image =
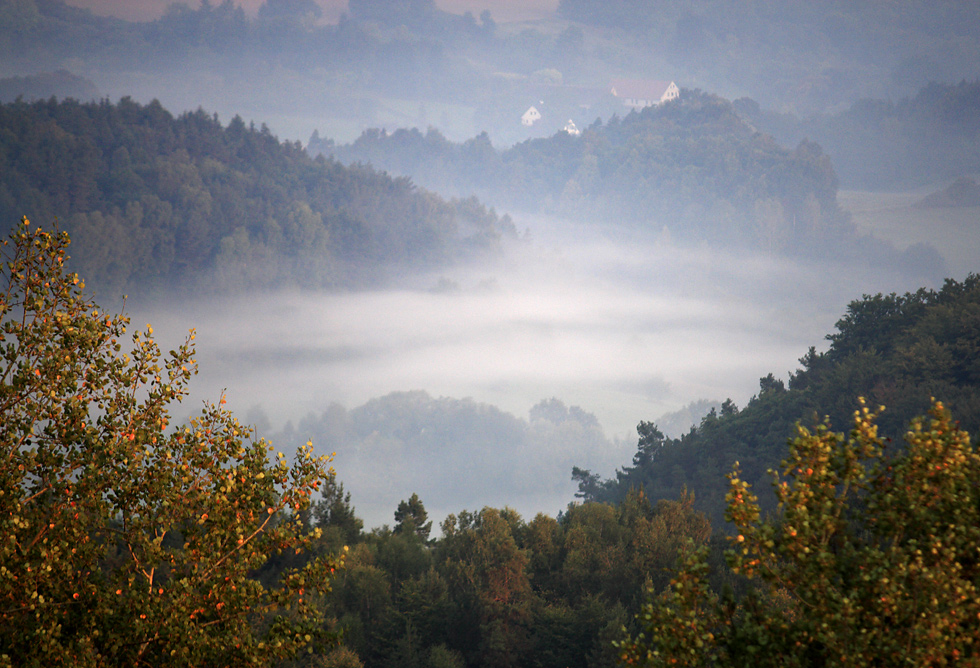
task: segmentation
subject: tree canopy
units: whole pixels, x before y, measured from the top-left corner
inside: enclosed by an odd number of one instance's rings
[[[291,463],[243,426],[219,403],[209,404],[186,425],[171,425],[169,409],[184,396],[195,369],[193,330],[182,346],[162,357],[150,327],[132,334],[132,347],[123,352],[128,318],[105,312],[87,297],[79,277],[66,271],[68,235],[45,231],[23,219],[3,246],[0,367],[0,627],[0,665],[267,665],[326,638],[322,619],[312,601],[329,591],[338,560],[324,556],[283,572],[279,581],[265,587],[254,575],[273,555],[302,553],[314,547],[320,531],[309,531],[301,520],[314,492],[331,473],[325,458],[313,456],[311,445],[300,449]]]
[[[980,455],[938,400],[927,417],[912,420],[903,448],[890,448],[878,433],[876,412],[861,403],[849,438],[822,426],[813,431],[800,427],[773,485],[779,502],[777,514],[763,519],[756,497],[736,467],[729,477],[727,517],[737,526],[726,557],[733,571],[748,578],[757,588],[739,606],[732,598],[718,597],[706,586],[704,555],[692,550],[666,591],[648,601],[641,616],[640,633],[620,643],[623,664],[641,666],[750,665],[761,666],[835,666],[980,665],[980,572],[976,554],[980,541]]]

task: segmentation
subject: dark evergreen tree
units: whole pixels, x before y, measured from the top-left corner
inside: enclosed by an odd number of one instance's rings
[[[401,501],[394,514],[395,522],[395,533],[415,533],[423,542],[428,540],[432,526],[432,522],[427,520],[428,516],[423,504],[417,494],[413,493],[407,501]]]

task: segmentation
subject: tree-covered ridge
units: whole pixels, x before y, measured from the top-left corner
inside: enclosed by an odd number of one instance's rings
[[[345,167],[332,160],[311,160],[297,143],[281,142],[265,128],[249,127],[237,116],[224,128],[216,117],[201,110],[174,117],[156,102],[144,106],[125,98],[117,104],[49,100],[0,106],[0,212],[8,221],[27,211],[40,220],[58,219],[73,238],[74,265],[98,287],[113,289],[168,285],[197,286],[208,280],[213,286],[237,288],[297,285],[308,287],[352,286],[381,281],[399,269],[433,267],[493,246],[512,229],[510,222],[473,200],[448,202],[417,188],[408,178],[393,178],[363,166]]]
[[[503,205],[591,220],[617,221],[630,226],[668,232],[673,239],[713,243],[744,243],[770,252],[818,247],[834,248],[851,233],[850,225],[836,203],[837,179],[829,160],[815,143],[801,142],[793,151],[779,146],[771,137],[756,132],[720,97],[686,89],[678,100],[591,125],[578,137],[562,131],[549,138],[529,140],[503,151],[494,150],[485,134],[458,145],[448,141],[436,131],[400,130],[390,133],[369,130],[349,146],[335,146],[314,136],[308,148],[312,152],[330,154],[345,162],[367,162],[396,173],[407,174],[437,191],[458,194],[473,193]]]
[[[829,338],[830,348],[821,354],[813,348],[800,360],[803,367],[791,374],[788,385],[770,375],[760,380],[760,390],[741,411],[729,400],[680,439],[666,439],[652,423],[640,422],[638,447],[632,463],[618,470],[614,479],[604,480],[587,470],[575,469],[573,477],[579,481],[580,495],[587,500],[618,501],[632,489],[642,489],[651,499],[676,498],[686,488],[696,495],[697,507],[707,512],[717,527],[722,525],[725,492],[724,477],[735,461],[741,462],[742,478],[761,491],[763,507],[772,509],[775,499],[767,493],[767,469],[777,467],[797,421],[815,425],[826,415],[832,425],[847,425],[858,397],[865,396],[870,404],[889,408],[878,420],[882,433],[900,444],[904,426],[916,415],[926,412],[932,397],[943,397],[945,405],[960,418],[962,428],[976,435],[980,425],[980,276],[972,275],[961,282],[950,280],[938,291],[922,289],[914,293],[867,296],[851,303]]]
[[[288,426],[272,436],[277,443],[300,446],[311,438],[323,452],[336,452],[336,468],[345,471],[345,484],[358,498],[358,507],[370,527],[387,519],[392,506],[409,491],[419,493],[432,513],[440,517],[464,507],[507,506],[526,513],[529,508],[561,508],[572,498],[575,488],[566,475],[575,463],[611,470],[629,450],[628,444],[608,440],[596,417],[577,406],[568,406],[554,398],[537,403],[523,419],[492,405],[465,398],[434,397],[421,390],[406,392],[393,392],[348,410],[335,403]]]

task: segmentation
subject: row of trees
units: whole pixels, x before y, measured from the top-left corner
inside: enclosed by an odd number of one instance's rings
[[[399,504],[393,528],[385,526],[364,535],[341,485],[333,485],[313,511],[331,547],[350,543],[345,569],[325,605],[326,614],[335,619],[345,643],[366,666],[612,666],[615,661],[614,640],[638,610],[645,586],[663,587],[680,546],[688,540],[707,545],[712,531],[703,515],[692,510],[690,497],[651,505],[642,494],[632,495],[620,506],[595,503],[571,506],[556,519],[540,514],[528,522],[511,509],[488,508],[449,515],[441,525],[441,537],[429,539],[431,526],[421,500],[415,495]]]

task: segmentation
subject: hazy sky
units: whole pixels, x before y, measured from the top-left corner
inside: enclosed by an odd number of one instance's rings
[[[467,10],[477,14],[488,8],[497,21],[531,20],[540,18],[551,13],[557,8],[558,0],[437,0],[435,4],[444,10],[462,14]],[[160,17],[170,4],[174,4],[174,0],[66,0],[68,4],[87,8],[98,14],[114,16],[134,21],[151,20]],[[316,0],[324,11],[324,20],[334,21],[347,9],[347,0]],[[253,16],[264,0],[233,0],[236,4],[241,6]],[[184,4],[194,7],[200,6],[200,0],[184,0]],[[221,0],[212,0],[213,4],[220,4]]]

